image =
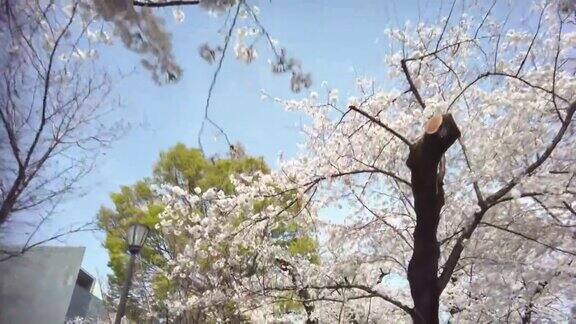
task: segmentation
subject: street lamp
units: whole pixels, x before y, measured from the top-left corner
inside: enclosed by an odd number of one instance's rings
[[[115,324],[120,324],[121,320],[125,313],[126,304],[127,298],[131,283],[134,265],[136,256],[140,251],[143,246],[149,231],[148,227],[142,224],[134,223],[128,228],[126,240],[128,244],[128,249],[130,253],[130,258],[126,275],[126,280],[123,287],[117,312],[115,322]]]

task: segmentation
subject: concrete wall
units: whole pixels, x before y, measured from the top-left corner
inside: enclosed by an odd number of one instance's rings
[[[76,285],[74,289],[69,307],[66,316],[67,319],[71,320],[77,317],[88,319],[92,322],[96,322],[99,320],[104,320],[105,309],[102,301],[96,297],[89,291],[83,287]]]
[[[0,263],[0,324],[28,324],[35,323],[60,324],[65,322],[65,316],[69,306],[84,253],[85,247],[38,247],[27,252],[22,256],[9,259]]]

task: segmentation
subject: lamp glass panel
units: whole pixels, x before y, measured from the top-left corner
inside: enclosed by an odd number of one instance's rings
[[[145,226],[141,224],[134,224],[129,227],[128,232],[127,238],[128,240],[128,244],[131,246],[136,246],[140,247],[143,245],[146,238],[148,232],[148,228]]]

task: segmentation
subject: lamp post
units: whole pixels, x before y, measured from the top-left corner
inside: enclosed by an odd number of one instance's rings
[[[127,235],[128,250],[130,254],[130,258],[126,275],[126,279],[123,287],[117,312],[115,320],[115,324],[120,324],[121,320],[125,313],[126,304],[127,298],[131,283],[134,265],[136,256],[140,251],[147,237],[149,230],[145,225],[134,223],[128,228]]]

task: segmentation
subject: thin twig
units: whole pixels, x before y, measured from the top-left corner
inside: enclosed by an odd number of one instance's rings
[[[225,38],[225,41],[221,56],[218,63],[217,67],[212,77],[205,104],[204,111],[204,119],[202,122],[198,135],[198,143],[199,147],[203,152],[202,140],[201,138],[204,130],[206,121],[213,125],[224,137],[229,147],[233,147],[227,135],[224,131],[220,126],[210,119],[209,114],[209,110],[212,96],[214,88],[226,54],[229,43],[239,15],[240,7],[243,1],[241,1],[237,6],[235,14],[232,21],[231,25]]]
[[[87,223],[78,227],[60,234],[56,234],[50,237],[30,245],[26,245],[17,251],[0,250],[0,253],[7,255],[1,258],[0,257],[0,262],[2,262],[12,258],[20,256],[24,254],[34,248],[40,245],[47,243],[51,241],[57,240],[63,237],[74,233],[85,232],[91,232],[99,229],[92,227],[88,227],[94,224],[92,223]]]
[[[540,241],[527,235],[511,229],[498,225],[490,223],[484,222],[480,222],[480,225],[482,225],[490,227],[504,231],[521,237],[528,240],[544,246],[555,251],[567,254],[574,256],[576,256],[576,252],[569,251],[561,248],[555,247],[549,244]]]

